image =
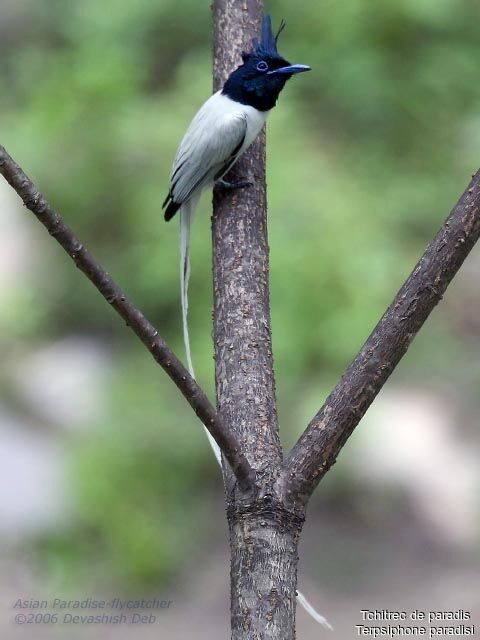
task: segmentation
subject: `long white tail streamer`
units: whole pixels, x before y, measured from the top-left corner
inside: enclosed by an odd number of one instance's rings
[[[184,345],[187,360],[187,364],[190,375],[195,378],[194,370],[192,361],[188,325],[188,289],[190,274],[190,231],[196,208],[198,201],[198,196],[195,196],[182,205],[180,212],[180,253],[181,297]],[[297,591],[297,601],[313,619],[325,628],[333,631],[332,627],[324,617],[316,611],[301,592]],[[222,469],[221,451],[218,445],[208,430],[204,427],[205,432],[218,463]]]
[[[188,322],[188,289],[190,274],[190,231],[196,208],[198,201],[198,196],[195,196],[182,205],[180,212],[180,269],[181,291],[181,298],[184,344],[187,361],[187,365],[190,375],[195,378],[194,370],[191,355]],[[204,427],[205,432],[218,463],[222,469],[220,448],[208,430]]]
[[[331,631],[335,630],[330,624],[325,617],[318,613],[301,592],[297,590],[297,601],[313,619],[325,628]]]

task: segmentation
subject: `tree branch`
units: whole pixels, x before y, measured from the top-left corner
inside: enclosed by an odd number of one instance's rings
[[[214,335],[216,366],[217,407],[221,416],[237,435],[252,466],[263,471],[265,480],[275,475],[283,459],[279,436],[276,408],[269,304],[267,218],[265,174],[265,133],[263,132],[234,166],[227,179],[233,181],[244,179],[252,180],[254,185],[249,188],[230,192],[215,189],[214,194],[213,240],[214,300]],[[214,89],[219,90],[230,72],[241,63],[241,51],[251,50],[251,39],[259,34],[263,11],[263,0],[214,0]]]
[[[288,456],[279,482],[284,498],[290,506],[304,505],[320,480],[334,463],[339,452],[392,372],[399,362],[432,310],[441,299],[447,287],[480,236],[480,171],[475,174],[469,186],[397,295],[351,365],[319,411],[314,417]]]
[[[158,332],[138,309],[132,303],[104,269],[98,264],[76,236],[33,184],[23,171],[0,144],[0,172],[20,197],[26,206],[37,218],[74,261],[76,265],[94,285],[105,299],[126,322],[143,343],[155,360],[171,378],[220,447],[231,467],[241,487],[245,490],[251,489],[255,484],[255,474],[240,447],[236,436],[227,428],[201,388],[189,374],[187,370],[161,337]]]

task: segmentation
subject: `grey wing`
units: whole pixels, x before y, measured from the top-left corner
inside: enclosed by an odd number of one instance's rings
[[[247,130],[247,118],[241,111],[220,114],[214,110],[203,114],[202,109],[193,120],[182,141],[173,164],[169,193],[163,205],[167,207],[165,218],[170,219],[184,202],[189,199],[193,192],[208,185],[223,175],[236,160],[243,146]]]

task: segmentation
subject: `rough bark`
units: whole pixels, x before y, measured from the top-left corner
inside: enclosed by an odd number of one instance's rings
[[[277,422],[270,321],[268,275],[268,252],[266,218],[265,155],[265,136],[264,131],[249,150],[237,163],[226,179],[231,180],[248,179],[253,181],[252,187],[234,191],[216,190],[214,196],[213,235],[214,307],[214,334],[216,370],[217,409],[225,422],[239,438],[250,463],[262,476],[272,478],[282,459],[282,453]],[[258,34],[263,13],[262,1],[215,0],[214,8],[214,88],[218,89],[232,70],[241,63],[241,51],[251,49],[251,39]]]

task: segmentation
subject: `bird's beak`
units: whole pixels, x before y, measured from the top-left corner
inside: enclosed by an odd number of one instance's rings
[[[268,72],[267,75],[278,74],[287,75],[291,75],[311,70],[310,66],[299,64],[293,64],[273,70]]]

